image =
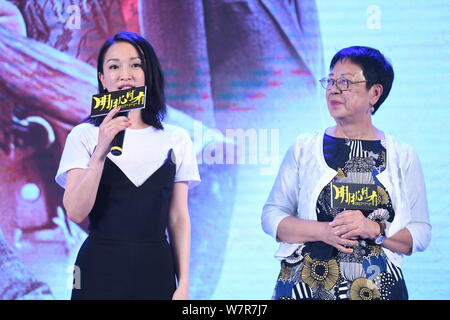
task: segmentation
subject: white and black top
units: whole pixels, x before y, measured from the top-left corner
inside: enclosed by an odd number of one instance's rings
[[[73,288],[71,300],[90,300],[171,299],[176,286],[173,251],[167,238],[167,230],[170,219],[170,206],[174,182],[185,181],[192,187],[200,182],[195,154],[190,137],[184,129],[165,124],[163,131],[151,127],[136,130],[126,129],[122,156],[107,155],[94,205],[89,214],[89,235],[80,248],[75,264],[82,271],[79,276],[80,288]],[[99,128],[91,124],[84,123],[75,127],[68,136],[55,181],[64,187],[68,170],[75,168],[86,168],[97,143]]]
[[[108,158],[115,163],[134,185],[138,187],[144,183],[156,170],[162,166],[170,149],[174,151],[176,167],[175,182],[185,181],[189,182],[189,189],[200,183],[200,178],[193,144],[187,131],[175,125],[163,124],[165,130],[159,130],[151,126],[143,129],[126,129],[123,145],[123,152],[121,156],[115,156],[108,153]],[[55,179],[58,184],[65,188],[67,172],[71,169],[77,168],[86,169],[97,143],[99,128],[89,123],[83,123],[74,127],[67,138]]]

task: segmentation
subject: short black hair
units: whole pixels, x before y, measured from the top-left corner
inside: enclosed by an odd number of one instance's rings
[[[137,51],[141,60],[145,76],[145,84],[147,88],[146,106],[141,112],[143,122],[158,129],[163,129],[162,122],[167,112],[165,101],[164,86],[164,77],[160,63],[153,47],[145,38],[133,32],[127,31],[122,31],[107,40],[103,45],[100,50],[97,61],[97,73],[103,74],[103,65],[106,52],[114,43],[121,42],[126,42],[131,44]],[[98,127],[106,116],[100,116],[88,120]],[[98,78],[98,93],[103,93],[107,92]]]
[[[374,107],[373,115],[388,96],[391,89],[394,78],[394,72],[391,64],[379,50],[370,47],[360,46],[353,46],[342,49],[336,53],[331,61],[329,70],[332,70],[337,62],[341,62],[345,60],[348,60],[357,65],[362,69],[366,81],[366,88],[369,89],[375,84],[380,84],[383,86],[383,90],[382,94]]]

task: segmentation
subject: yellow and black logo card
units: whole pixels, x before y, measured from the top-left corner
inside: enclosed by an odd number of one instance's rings
[[[331,185],[331,202],[332,208],[337,208],[359,210],[373,210],[377,209],[380,202],[380,198],[377,191],[377,185],[373,184],[365,184],[347,183],[333,182]]]
[[[94,95],[92,96],[91,117],[95,117],[105,115],[113,108],[118,107],[122,109],[119,111],[128,111],[134,109],[141,109],[145,108],[146,94],[146,85],[141,87],[131,88],[125,90],[121,90],[107,93]]]

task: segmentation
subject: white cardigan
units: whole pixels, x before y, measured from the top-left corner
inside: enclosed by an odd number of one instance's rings
[[[281,165],[273,187],[267,201],[264,206],[261,219],[263,230],[276,239],[278,224],[286,217],[290,215],[309,220],[317,220],[316,203],[322,189],[336,176],[337,172],[328,166],[325,160],[323,152],[323,133],[316,132],[299,135],[296,141],[288,150]],[[387,190],[395,212],[395,218],[386,230],[387,237],[391,236],[406,227],[410,232],[413,240],[412,253],[425,250],[430,241],[431,232],[425,186],[420,161],[412,148],[385,133],[385,139],[387,154],[387,162],[386,169],[376,176]],[[303,243],[291,243],[281,242],[279,247],[275,254],[275,258],[282,259],[291,255]],[[399,267],[402,265],[403,255],[383,248],[390,261]]]

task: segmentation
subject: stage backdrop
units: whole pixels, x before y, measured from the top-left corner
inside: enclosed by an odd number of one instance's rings
[[[121,30],[135,31],[146,37],[154,46],[164,69],[169,112],[166,121],[183,127],[190,133],[196,149],[202,183],[191,191],[189,203],[192,222],[191,297],[195,299],[271,299],[280,264],[273,256],[278,244],[261,230],[260,219],[261,211],[275,178],[281,158],[299,133],[322,129],[334,123],[327,113],[323,90],[317,80],[327,75],[329,62],[336,51],[346,46],[363,45],[378,48],[391,60],[396,73],[391,94],[374,117],[375,125],[413,146],[420,156],[426,180],[431,221],[433,227],[431,244],[426,252],[405,257],[403,269],[411,299],[450,299],[450,294],[449,193],[450,139],[448,124],[450,120],[450,87],[447,80],[450,76],[450,4],[443,0],[392,1],[264,0],[54,0],[0,1],[0,299],[66,299],[70,297],[74,258],[87,234],[87,221],[78,225],[67,219],[62,204],[63,190],[53,181],[68,131],[88,115],[91,95],[97,93],[96,66],[97,51],[106,39]]]

